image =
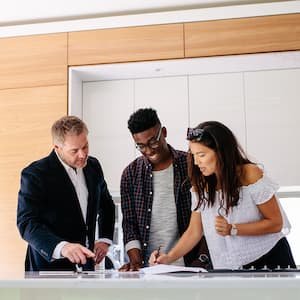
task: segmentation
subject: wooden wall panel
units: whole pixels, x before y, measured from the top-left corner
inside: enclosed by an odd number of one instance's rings
[[[69,33],[68,51],[68,65],[74,65],[99,64],[104,63],[152,60],[179,58],[183,58],[184,53],[183,38],[183,24],[175,24],[171,25],[159,25],[139,27],[119,28],[77,32],[73,32]]]
[[[55,34],[7,38],[0,39],[0,89],[27,87],[66,84],[67,82],[67,33]]]
[[[16,211],[21,169],[33,160],[36,160],[48,154],[52,148],[51,145],[50,127],[54,121],[63,115],[67,114],[67,85],[58,86],[14,89],[0,90],[0,116],[1,122],[0,137],[1,143],[0,158],[0,234],[2,242],[5,242],[5,246],[0,247],[1,267],[8,274],[16,274],[24,271],[24,260],[26,243],[22,241],[16,227]]]
[[[283,15],[259,17],[223,20],[188,23],[184,24],[185,36],[185,57],[194,57],[254,53],[279,51],[296,50],[300,50],[300,14]]]

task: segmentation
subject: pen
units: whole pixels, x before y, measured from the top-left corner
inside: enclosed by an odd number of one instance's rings
[[[160,246],[157,248],[157,252],[154,263],[156,263],[158,257],[159,257],[161,246]]]

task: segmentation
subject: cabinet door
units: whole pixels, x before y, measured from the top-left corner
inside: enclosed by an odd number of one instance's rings
[[[204,21],[188,23],[184,23],[185,43],[185,57],[203,57],[221,55],[237,54],[256,53],[292,50],[299,50],[300,46],[300,14],[289,14],[269,16],[265,16],[219,20]]]
[[[61,33],[59,34],[39,35],[0,39],[0,89],[55,85],[67,84],[67,33]]]
[[[299,85],[300,69],[294,69],[290,70],[281,70],[250,72],[245,74],[246,117],[247,119],[247,133],[248,151],[256,157],[258,161],[262,163],[269,174],[280,183],[281,186],[288,185],[299,185],[299,174],[300,158],[299,154],[300,144],[299,132],[300,124],[300,116],[299,112],[300,108],[300,89]]]
[[[135,109],[150,107],[156,109],[161,122],[167,129],[167,142],[174,147],[174,148],[187,151],[186,132],[188,125],[188,93],[187,76],[179,76],[177,77],[168,77],[156,78],[138,79],[135,83]]]
[[[121,174],[124,168],[133,160],[135,155],[134,150],[134,145],[131,136],[127,127],[127,121],[130,115],[133,111],[133,80],[117,80],[115,81],[103,81],[84,83],[83,88],[83,118],[88,125],[89,131],[90,154],[96,157],[100,160],[108,186],[111,192],[119,190]]]
[[[1,121],[0,138],[1,142],[0,159],[0,189],[1,193],[0,200],[0,235],[2,240],[5,241],[5,247],[0,247],[0,257],[3,258],[1,266],[7,277],[12,277],[24,273],[24,263],[26,243],[21,239],[16,227],[16,216],[17,196],[20,185],[20,173],[23,168],[31,162],[49,154],[52,147],[50,129],[54,121],[67,113],[67,85],[60,85],[58,86],[53,86],[13,89],[0,90],[0,117]]]
[[[197,126],[201,122],[213,120],[222,122],[234,132],[242,146],[245,147],[246,143],[245,132],[243,82],[243,73],[229,73],[227,74],[222,74],[200,75],[189,76],[189,92],[190,114],[190,126],[193,127]]]
[[[138,61],[164,59],[184,58],[183,29],[183,24],[168,24],[166,25],[158,25],[134,27],[97,30],[74,32],[69,32],[68,53],[68,65],[74,65],[94,64],[118,62]]]

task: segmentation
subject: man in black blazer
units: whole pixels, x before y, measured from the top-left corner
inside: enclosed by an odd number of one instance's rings
[[[88,130],[84,122],[75,116],[68,116],[60,119],[52,125],[52,135],[54,148],[50,155],[32,163],[21,172],[21,186],[18,196],[17,225],[23,239],[28,242],[25,264],[25,271],[58,270],[76,270],[75,264],[82,265],[84,270],[93,270],[95,264],[100,263],[105,256],[113,239],[115,216],[115,207],[105,181],[102,169],[97,159],[92,157],[88,156]],[[95,242],[95,234],[98,230],[98,235]]]

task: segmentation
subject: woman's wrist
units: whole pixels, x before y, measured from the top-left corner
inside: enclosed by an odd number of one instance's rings
[[[177,259],[177,257],[172,251],[172,249],[170,252],[166,254],[167,262],[167,264],[170,264],[177,260],[179,257]]]

